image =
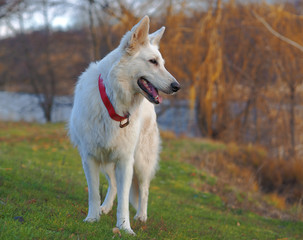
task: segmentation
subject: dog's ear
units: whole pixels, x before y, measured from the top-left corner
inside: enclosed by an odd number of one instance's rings
[[[150,43],[153,45],[155,45],[159,47],[160,41],[164,33],[165,29],[164,25],[163,27],[160,28],[160,29],[149,35]]]
[[[149,24],[149,18],[147,15],[140,20],[140,22],[135,25],[130,32],[131,34],[129,39],[125,47],[127,52],[131,54],[135,52],[141,44],[142,46],[148,42]]]

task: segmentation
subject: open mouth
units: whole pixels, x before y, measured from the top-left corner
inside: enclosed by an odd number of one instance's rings
[[[137,82],[139,86],[143,91],[146,98],[151,102],[155,104],[158,104],[162,102],[162,97],[160,97],[158,93],[158,89],[153,86],[150,82],[145,79],[146,78],[140,77]]]

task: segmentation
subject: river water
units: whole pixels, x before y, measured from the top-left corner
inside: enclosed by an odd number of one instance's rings
[[[19,93],[0,91],[0,120],[5,121],[19,121],[45,123],[46,121],[42,110],[39,105],[38,96],[33,94]],[[160,129],[172,131],[178,135],[181,134],[185,134],[191,136],[196,136],[198,135],[196,130],[188,130],[189,118],[190,117],[187,101],[180,100],[172,101],[164,100],[162,104],[156,105],[156,111],[158,115],[158,124]],[[71,112],[73,101],[73,96],[56,96],[54,100],[54,104],[52,112],[52,122],[67,122]]]

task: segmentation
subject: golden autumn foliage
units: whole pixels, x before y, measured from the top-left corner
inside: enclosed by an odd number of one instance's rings
[[[47,111],[51,110],[51,101],[53,94],[72,94],[74,82],[90,61],[101,58],[118,45],[121,38],[144,14],[151,14],[151,32],[165,24],[166,30],[160,47],[166,62],[166,66],[182,85],[182,90],[174,99],[187,99],[190,112],[189,130],[197,118],[200,135],[215,139],[256,144],[260,144],[266,147],[271,155],[279,159],[289,159],[303,156],[303,135],[298,133],[303,132],[303,112],[301,104],[303,87],[303,52],[299,49],[303,42],[300,34],[303,30],[302,5],[295,2],[286,4],[262,3],[235,1],[194,1],[116,1],[110,3],[100,0],[82,2],[80,14],[89,21],[83,23],[79,29],[62,32],[40,30],[29,33],[19,33],[15,37],[1,40],[0,49],[0,86],[2,90],[28,91],[44,93],[50,101],[43,105]]]

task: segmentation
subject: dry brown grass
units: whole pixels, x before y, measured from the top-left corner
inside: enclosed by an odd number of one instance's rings
[[[282,219],[299,219],[303,220],[302,201],[303,195],[303,161],[298,159],[292,161],[288,161],[276,159],[270,159],[267,155],[267,151],[262,147],[251,145],[239,145],[235,143],[228,143],[225,148],[214,151],[206,151],[202,149],[194,154],[190,153],[184,159],[212,176],[215,176],[217,180],[215,185],[204,183],[199,190],[212,192],[221,196],[227,206],[233,209],[241,209],[250,210],[262,215]],[[166,140],[173,139],[173,135],[166,136],[166,133],[161,136]],[[183,141],[191,141],[191,140],[183,137]],[[205,142],[206,140],[200,140]]]

